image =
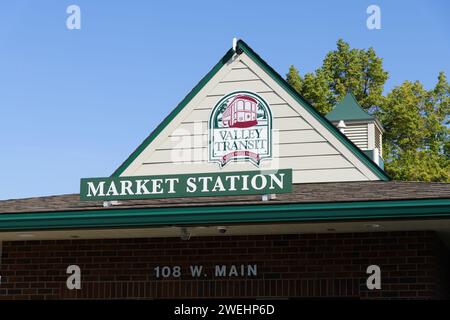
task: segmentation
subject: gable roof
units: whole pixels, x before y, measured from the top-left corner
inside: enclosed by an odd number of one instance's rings
[[[368,168],[381,180],[390,180],[387,174],[356,146],[329,121],[324,117],[307,101],[297,92],[272,68],[243,41],[239,39],[236,46],[236,51],[230,49],[208,73],[177,106],[133,152],[119,167],[111,176],[120,176],[127,168],[161,132],[180,112],[196,95],[216,74],[233,56],[235,53],[240,54],[244,52],[256,64],[263,70],[279,85],[297,102],[301,105],[318,121],[330,132],[347,148]]]
[[[350,91],[345,96],[326,116],[327,119],[331,121],[350,120],[374,120],[375,118],[364,110],[359,104],[354,96]]]

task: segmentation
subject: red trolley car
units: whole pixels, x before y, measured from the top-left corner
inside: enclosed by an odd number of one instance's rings
[[[257,124],[257,106],[258,102],[253,98],[249,96],[243,95],[237,95],[228,105],[222,116],[222,122],[225,127],[236,128],[245,128],[253,126]]]

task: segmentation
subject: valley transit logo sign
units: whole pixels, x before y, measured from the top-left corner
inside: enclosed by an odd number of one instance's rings
[[[249,161],[258,166],[263,159],[270,159],[272,155],[272,115],[268,104],[257,94],[246,91],[239,91],[227,95],[219,101],[213,109],[209,122],[209,162],[219,162],[221,168],[231,161]]]
[[[235,195],[272,194],[287,193],[292,191],[292,169],[280,169],[282,170],[260,171],[250,171],[192,174],[163,175],[149,176],[137,176],[106,178],[85,178],[81,179],[80,193],[80,200],[114,200],[189,197]]]

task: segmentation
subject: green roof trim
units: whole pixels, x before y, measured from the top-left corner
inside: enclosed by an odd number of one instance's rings
[[[159,226],[200,225],[251,223],[313,222],[328,221],[348,221],[390,219],[450,218],[450,198],[445,199],[391,200],[353,202],[273,204],[241,205],[190,207],[150,208],[111,209],[76,211],[28,213],[0,214],[0,231],[55,230],[114,228],[130,228]]]
[[[374,120],[375,118],[364,110],[359,104],[354,96],[350,91],[345,96],[326,116],[327,119],[331,121],[350,120]]]
[[[300,104],[308,111],[340,141],[380,179],[386,181],[390,180],[389,176],[379,167],[330,122],[329,120],[324,117],[306,100],[294,89],[271,67],[242,40],[238,40],[236,50],[237,54],[244,52],[285,90]],[[122,164],[112,175],[114,177],[120,176],[125,170],[139,155],[158,135],[177,115],[223,66],[230,60],[235,52],[231,48],[214,67],[194,88],[180,103],[157,127]]]

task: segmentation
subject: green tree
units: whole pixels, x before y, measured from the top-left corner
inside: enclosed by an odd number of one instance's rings
[[[386,162],[386,170],[394,178],[400,180],[439,181],[450,182],[450,159],[449,154],[450,134],[449,123],[450,101],[450,87],[443,72],[438,75],[438,81],[434,89],[427,91],[418,80],[414,83],[406,81],[392,90],[386,97],[376,113],[386,130],[384,137],[384,155]]]
[[[326,56],[321,67],[312,73],[306,73],[303,78],[294,66],[291,66],[287,75],[287,81],[323,114],[330,112],[332,107],[344,97],[347,91],[351,90],[363,108],[369,110],[376,107],[380,104],[384,85],[388,77],[388,73],[382,68],[382,59],[377,56],[373,48],[367,50],[359,49],[351,49],[348,43],[340,39],[337,43],[337,50],[329,52]]]
[[[287,80],[298,92],[315,106],[323,115],[327,114],[343,97],[350,89],[362,107],[379,118],[386,130],[383,139],[383,156],[385,160],[385,169],[392,178],[398,180],[441,181],[450,182],[450,135],[449,122],[450,104],[450,86],[443,71],[439,74],[436,86],[431,90],[426,90],[419,81],[414,82],[406,81],[393,89],[387,95],[383,96],[384,85],[388,77],[388,73],[383,69],[382,59],[377,56],[373,48],[365,49],[351,49],[348,43],[340,39],[337,43],[337,49],[328,53],[324,58],[322,66],[312,73],[306,73],[303,77],[294,66],[290,67],[287,76]]]

